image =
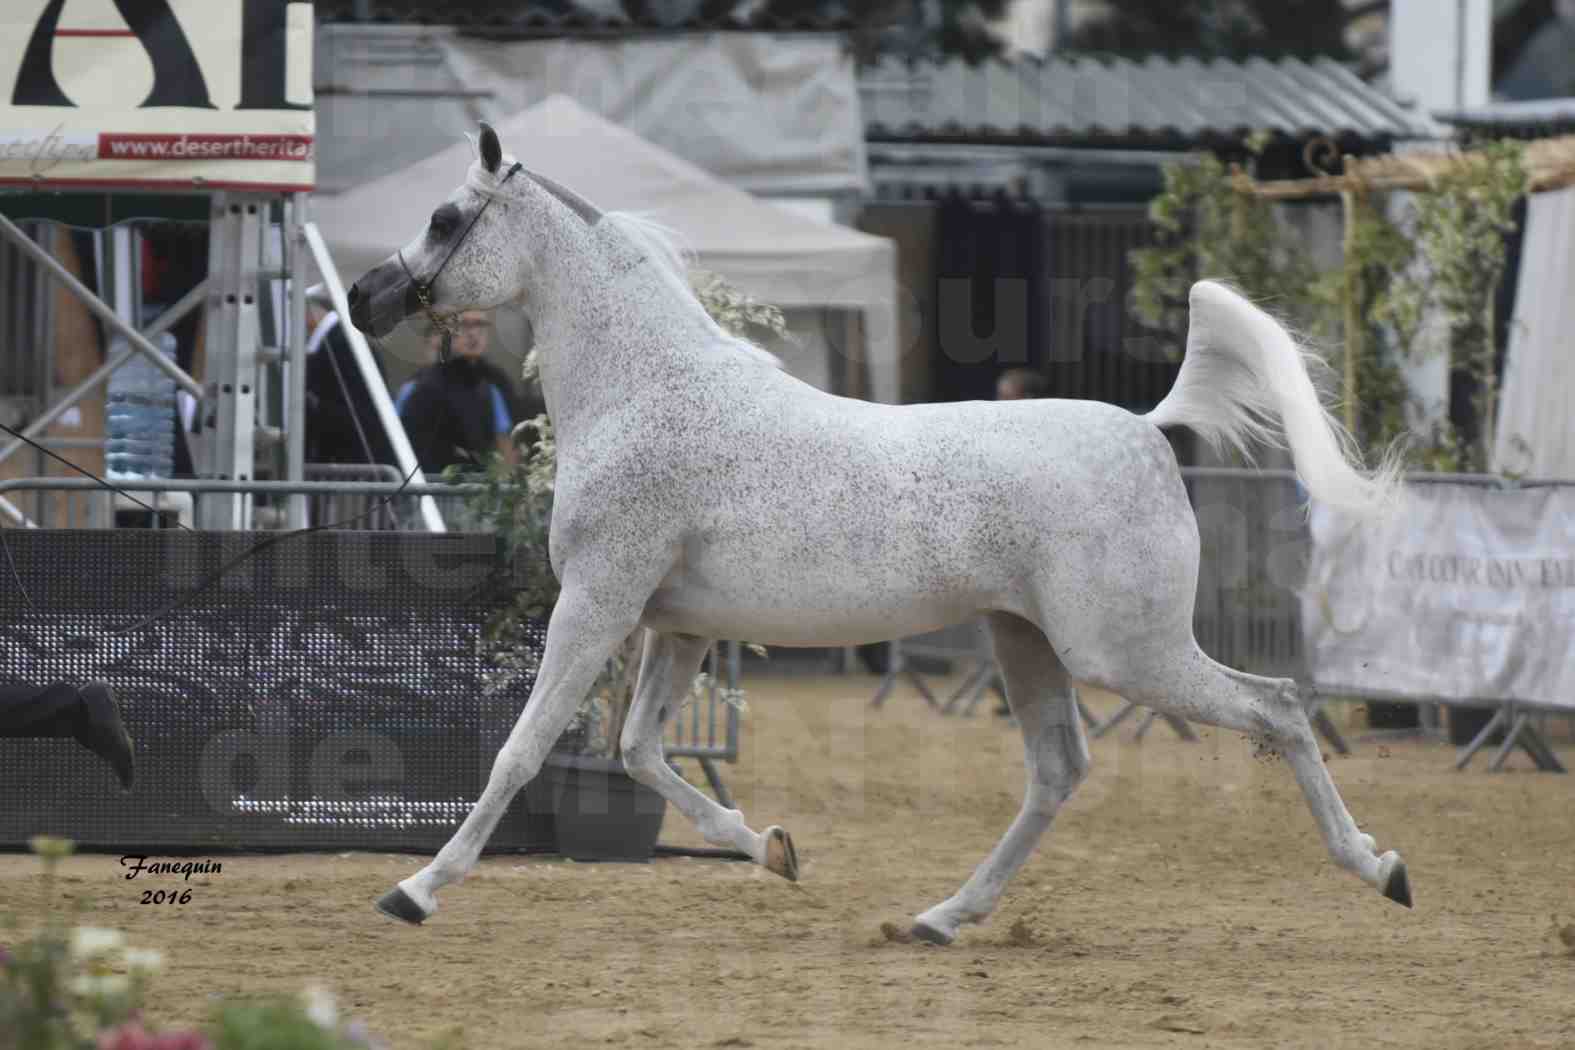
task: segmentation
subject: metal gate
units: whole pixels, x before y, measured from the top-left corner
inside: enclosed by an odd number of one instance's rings
[[[1180,348],[1135,322],[1128,307],[1134,283],[1129,253],[1152,243],[1153,227],[1144,208],[1111,206],[1046,211],[1043,219],[1049,304],[1048,333],[1040,352],[1053,397],[1105,401],[1142,413],[1151,410],[1172,387],[1179,369]]]

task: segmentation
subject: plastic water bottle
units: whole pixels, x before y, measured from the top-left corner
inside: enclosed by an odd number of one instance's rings
[[[142,354],[138,354],[109,377],[106,411],[106,465],[108,478],[167,478],[173,476],[176,426],[176,383]],[[171,333],[163,333],[155,344],[173,361],[177,341]],[[125,346],[118,340],[111,350],[111,356]]]

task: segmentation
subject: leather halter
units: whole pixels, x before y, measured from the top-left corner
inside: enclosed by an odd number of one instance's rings
[[[489,196],[444,257],[430,278],[423,283],[416,278],[403,258],[402,249],[397,251],[396,255],[412,286],[421,308],[434,328],[442,332],[443,337],[440,352],[440,359],[445,364],[451,359],[452,339],[457,326],[453,316],[440,314],[434,310],[431,296],[434,285],[448,263],[495,198]],[[500,188],[524,167],[517,161],[499,183]]]

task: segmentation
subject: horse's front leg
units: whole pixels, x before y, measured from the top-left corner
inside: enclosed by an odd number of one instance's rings
[[[565,585],[550,618],[544,654],[528,703],[495,760],[484,792],[457,832],[428,865],[377,901],[378,910],[408,922],[419,924],[436,910],[436,891],[468,874],[515,794],[536,775],[554,742],[559,738],[608,659],[637,624],[642,600],[606,590]]]

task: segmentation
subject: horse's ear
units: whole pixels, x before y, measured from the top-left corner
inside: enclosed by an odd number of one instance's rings
[[[496,131],[484,121],[479,123],[481,128],[480,149],[481,160],[486,170],[495,175],[501,165],[502,157],[501,147]]]

